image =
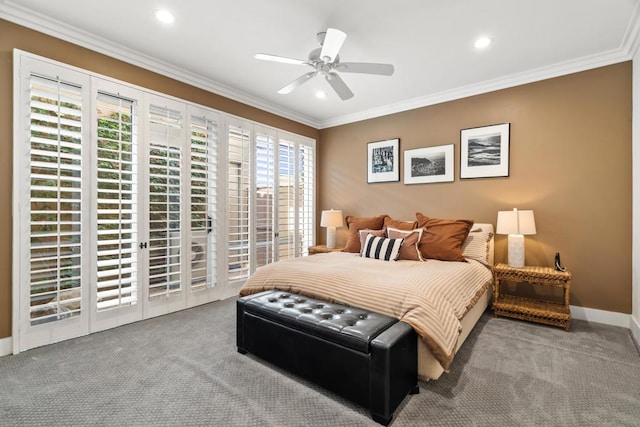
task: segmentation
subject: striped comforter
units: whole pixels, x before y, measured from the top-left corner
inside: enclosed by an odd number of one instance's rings
[[[279,261],[259,268],[240,289],[240,295],[244,296],[268,290],[275,289],[367,309],[392,316],[411,325],[424,341],[444,369],[448,370],[453,359],[460,330],[460,320],[484,292],[492,280],[492,274],[486,266],[472,259],[468,263],[431,260],[426,262],[406,261],[388,262],[361,257],[352,253],[334,252]]]

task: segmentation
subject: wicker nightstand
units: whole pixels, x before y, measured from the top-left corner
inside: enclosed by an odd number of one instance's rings
[[[509,317],[562,327],[569,331],[571,316],[569,304],[571,273],[567,271],[562,272],[546,267],[536,267],[512,268],[505,264],[497,264],[494,268],[494,295],[493,304],[494,316],[502,316]],[[501,293],[500,285],[501,281],[506,281],[518,283],[526,283],[543,286],[561,288],[563,289],[563,303],[558,303],[542,300],[537,300]]]
[[[332,249],[327,248],[326,245],[314,245],[316,246],[312,246],[308,247],[308,251],[309,255],[317,254],[322,253],[327,253],[331,252],[340,251],[345,248],[341,247],[337,247]]]

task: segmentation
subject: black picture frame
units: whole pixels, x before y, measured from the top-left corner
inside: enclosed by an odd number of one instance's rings
[[[404,184],[418,184],[429,183],[450,182],[454,182],[454,144],[445,145],[406,150],[404,152]]]
[[[460,179],[495,177],[509,177],[510,123],[498,124],[461,130],[460,155]]]
[[[367,183],[396,182],[400,180],[400,171],[399,138],[367,143]]]

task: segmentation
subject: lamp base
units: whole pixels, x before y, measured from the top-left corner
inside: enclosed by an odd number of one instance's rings
[[[327,232],[326,247],[329,249],[334,249],[335,247],[336,227],[327,227]]]
[[[525,264],[525,256],[524,235],[520,234],[508,234],[508,266],[515,268],[523,268]]]

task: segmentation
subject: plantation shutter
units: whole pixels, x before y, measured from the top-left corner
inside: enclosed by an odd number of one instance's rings
[[[297,232],[296,228],[296,204],[298,200],[296,192],[295,159],[295,147],[293,143],[280,139],[278,157],[279,161],[278,172],[278,192],[279,196],[278,201],[278,216],[277,220],[278,234],[278,247],[279,259],[292,258],[296,256],[296,244],[295,246]]]
[[[138,183],[137,162],[137,129],[134,120],[134,101],[104,93],[98,93],[97,102],[97,237],[97,254],[96,303],[97,312],[138,303],[138,285],[137,281],[138,261],[138,226],[137,187]]]
[[[228,138],[228,192],[227,196],[228,208],[228,277],[230,283],[241,281],[249,277],[250,271],[250,192],[251,168],[251,134],[246,130],[230,126]]]
[[[148,286],[150,299],[182,291],[181,280],[182,276],[180,251],[181,245],[181,161],[181,141],[184,117],[181,112],[161,106],[151,105],[149,113],[149,140],[148,149],[149,171],[149,238],[148,243],[149,281]]]
[[[29,81],[30,127],[29,176],[30,183],[29,202],[30,232],[29,245],[30,270],[29,283],[29,321],[31,326],[79,316],[82,310],[82,266],[81,262],[82,236],[82,197],[83,193],[82,172],[82,154],[83,148],[82,131],[83,103],[81,86],[60,79],[31,74]]]
[[[191,240],[190,244],[191,252],[191,289],[195,291],[216,286],[217,282],[217,251],[216,231],[218,218],[217,213],[217,186],[218,160],[217,151],[218,147],[216,122],[205,117],[191,115],[190,127],[191,177]]]
[[[256,267],[268,264],[274,261],[274,201],[277,196],[275,189],[275,146],[274,139],[268,135],[262,134],[256,135],[256,166],[255,170],[256,180],[256,210],[255,214],[256,236]]]
[[[315,244],[315,146],[310,144],[301,143],[298,145],[297,158],[298,169],[296,187],[296,192],[299,198],[298,207],[299,211],[298,220],[298,231],[301,235],[297,241],[297,248],[296,252],[297,256],[308,255],[308,247]]]
[[[14,49],[13,227],[12,234],[13,351],[17,352],[235,295],[238,287],[260,265],[303,253],[297,243],[313,244],[313,181],[305,181],[307,171],[312,171],[314,141],[293,135],[281,147],[278,130],[238,119],[187,102],[150,93],[143,89]],[[218,133],[220,123],[237,123],[227,128],[222,138]],[[310,143],[308,156],[300,149],[300,139]]]

